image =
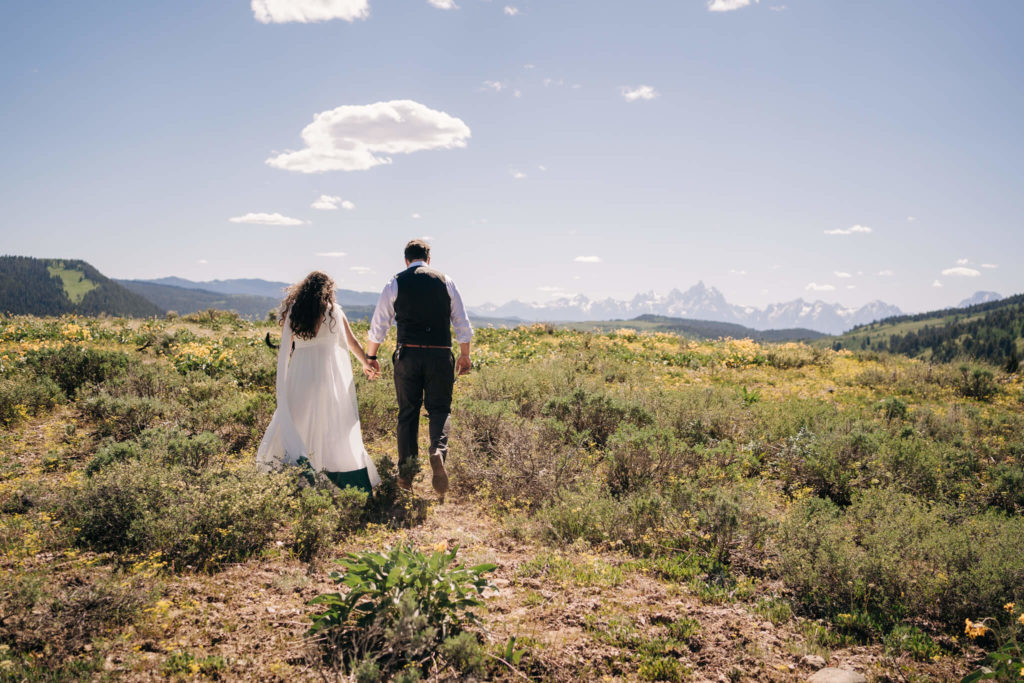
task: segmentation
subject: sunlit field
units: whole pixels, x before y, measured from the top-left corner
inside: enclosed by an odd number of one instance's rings
[[[276,353],[263,342],[280,328],[212,312],[144,321],[113,318],[0,317],[0,678],[5,680],[112,679],[419,680],[802,680],[826,664],[862,672],[872,681],[958,680],[985,665],[997,680],[1019,680],[1024,620],[1024,378],[988,366],[928,363],[892,356],[742,340],[696,341],[623,329],[600,335],[546,326],[476,330],[473,373],[456,381],[448,499],[439,502],[422,473],[411,495],[396,488],[394,458],[395,398],[388,364],[381,382],[358,381],[363,437],[385,480],[374,496],[336,488],[307,472],[257,473],[254,452],[273,412]],[[366,595],[355,612],[341,603],[357,589]]]

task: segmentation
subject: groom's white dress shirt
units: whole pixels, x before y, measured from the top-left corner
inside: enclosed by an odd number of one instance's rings
[[[388,281],[380,296],[372,318],[368,337],[370,341],[379,344],[383,343],[395,317],[394,305],[398,294],[398,283],[395,275]],[[471,342],[473,331],[460,294],[453,280],[445,274],[445,280],[451,303],[450,319],[454,329],[456,341],[461,344]],[[408,268],[419,266],[428,266],[424,260],[417,260],[409,264]]]

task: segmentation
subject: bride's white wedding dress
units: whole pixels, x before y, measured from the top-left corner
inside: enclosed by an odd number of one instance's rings
[[[276,384],[277,408],[257,452],[257,464],[268,471],[285,465],[302,464],[300,458],[306,457],[314,470],[323,472],[338,486],[354,486],[369,490],[381,481],[363,445],[352,369],[344,325],[344,314],[336,304],[327,312],[314,338],[307,340],[293,336],[288,316],[284,322],[279,352]]]

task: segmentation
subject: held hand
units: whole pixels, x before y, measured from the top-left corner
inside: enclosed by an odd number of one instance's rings
[[[461,355],[457,358],[455,367],[456,369],[457,375],[461,376],[469,373],[472,365],[469,355]]]
[[[369,359],[363,363],[363,371],[367,378],[373,380],[380,378],[380,367],[378,361]]]

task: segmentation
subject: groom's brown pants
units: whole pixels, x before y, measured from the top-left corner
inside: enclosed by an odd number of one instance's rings
[[[394,367],[394,380],[399,411],[398,416],[397,443],[399,472],[404,473],[418,461],[418,432],[421,407],[425,406],[429,420],[430,454],[438,453],[445,459],[448,451],[448,437],[454,378],[455,358],[450,349],[414,348],[403,346],[393,355]]]

